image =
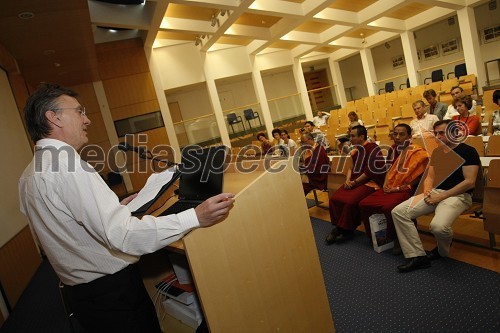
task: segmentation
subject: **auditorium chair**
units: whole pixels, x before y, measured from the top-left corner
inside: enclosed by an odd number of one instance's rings
[[[489,232],[490,247],[497,249],[495,238],[495,234],[500,236],[500,211],[498,208],[498,202],[500,202],[500,159],[495,159],[490,162],[488,170],[487,183],[484,189],[483,205],[484,227],[485,231]]]

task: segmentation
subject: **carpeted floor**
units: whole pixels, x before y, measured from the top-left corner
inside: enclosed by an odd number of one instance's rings
[[[396,267],[404,261],[403,256],[393,256],[389,250],[379,254],[374,251],[370,242],[364,233],[358,232],[356,237],[348,243],[325,246],[324,239],[331,229],[331,224],[315,218],[311,218],[335,326],[337,332],[500,332],[500,274],[474,266],[446,258],[433,262],[431,268],[404,274],[398,273]]]
[[[500,332],[500,274],[450,259],[442,259],[433,263],[431,268],[403,274],[397,272],[396,267],[404,261],[403,256],[393,256],[390,251],[376,254],[364,233],[359,232],[353,241],[344,244],[325,246],[324,238],[331,228],[331,224],[315,218],[311,218],[335,327],[338,332]],[[1,333],[35,332],[40,333],[64,333],[70,331],[58,291],[58,280],[50,265],[45,260],[4,325],[0,330]],[[77,327],[76,332],[82,332]]]

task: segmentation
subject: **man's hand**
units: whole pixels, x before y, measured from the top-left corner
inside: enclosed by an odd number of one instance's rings
[[[195,211],[201,227],[208,227],[214,224],[219,221],[228,213],[232,206],[234,202],[234,195],[230,193],[223,193],[212,197],[206,200],[195,208]]]
[[[131,195],[124,199],[119,203],[122,205],[126,205],[135,198],[137,197],[138,193],[134,193],[136,194]]]
[[[443,200],[441,193],[432,192],[432,191],[427,194],[425,194],[424,201],[426,204],[431,205],[436,205]]]
[[[357,183],[355,181],[347,180],[344,184],[344,188],[347,189],[352,189],[356,187]]]

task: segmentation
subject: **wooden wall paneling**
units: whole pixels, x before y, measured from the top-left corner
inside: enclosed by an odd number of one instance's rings
[[[20,73],[17,63],[15,59],[5,47],[4,45],[0,43],[0,67],[4,68],[6,72],[11,73]]]
[[[79,96],[77,98],[80,102],[82,106],[86,107],[86,114],[91,115],[95,113],[101,113],[100,108],[99,102],[95,93],[94,87],[92,83],[83,84],[71,87],[73,90],[77,92]],[[90,118],[91,120],[94,118]]]
[[[101,113],[94,113],[87,115],[91,122],[90,126],[88,128],[88,135],[89,143],[96,143],[105,141],[109,141],[109,137],[107,133],[105,125]]]
[[[143,187],[147,179],[152,172],[153,168],[149,159],[148,161],[139,158],[135,152],[126,152],[126,168],[129,173],[134,190],[138,190]],[[127,142],[135,146],[146,144],[148,150],[153,151],[156,147],[169,145],[168,138],[164,127],[162,127],[139,133],[133,134],[132,138],[128,138]],[[125,137],[120,137],[119,141],[125,141]],[[146,142],[144,142],[144,135],[148,136]]]
[[[144,52],[142,40],[138,39],[127,40],[100,44],[96,46],[99,71],[113,120],[117,120],[148,113],[158,111],[159,107],[154,86],[149,70],[149,66]],[[147,178],[151,173],[151,161],[139,160],[137,154],[128,152],[126,167],[130,174],[133,189],[138,191],[145,183]],[[134,146],[139,144],[135,137],[141,134],[147,134],[147,144],[149,150],[157,144],[168,144],[165,128],[160,128],[134,135]],[[125,138],[119,138],[121,142]]]
[[[124,119],[136,116],[150,113],[155,112],[160,110],[159,102],[155,99],[153,100],[142,101],[137,103],[111,109],[111,113],[113,120],[117,120]]]
[[[152,79],[149,72],[147,73],[142,73],[103,81],[103,85],[106,93],[110,109],[135,104],[146,101],[157,99]]]
[[[98,44],[96,45],[99,73],[102,80],[103,80],[141,73],[149,72],[149,67],[141,39],[131,39],[121,41]]]
[[[24,290],[28,284],[41,263],[41,258],[32,235],[30,228],[26,226],[13,238],[0,249],[0,280],[10,306],[13,308]]]
[[[8,78],[14,97],[17,106],[22,117],[23,115],[23,110],[25,106],[26,102],[29,96],[29,92],[26,86],[26,83],[24,79],[20,74],[14,73],[8,73]]]

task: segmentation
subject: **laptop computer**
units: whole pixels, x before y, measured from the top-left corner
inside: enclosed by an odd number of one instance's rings
[[[190,208],[194,208],[207,199],[215,195],[222,193],[223,185],[223,176],[226,157],[226,146],[218,146],[201,149],[198,145],[183,148],[179,170],[181,174],[179,184],[178,201],[164,211],[160,216],[179,213]]]

